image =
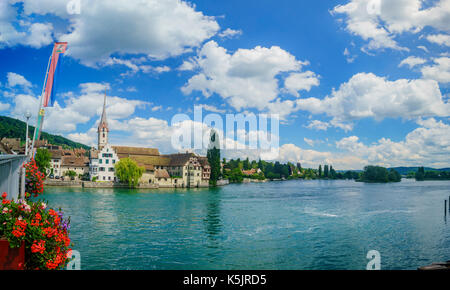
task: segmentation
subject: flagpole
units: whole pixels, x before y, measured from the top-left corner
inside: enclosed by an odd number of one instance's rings
[[[44,94],[47,81],[48,74],[51,61],[53,56],[54,49],[53,47],[52,53],[49,58],[48,65],[47,67],[43,86],[42,91],[39,102],[40,104],[38,110],[37,117],[37,121],[35,125],[35,128],[33,136],[32,144],[30,152],[31,156],[35,155],[34,154],[34,148],[36,136],[38,128],[38,125],[40,128],[39,121],[40,114],[42,107]]]

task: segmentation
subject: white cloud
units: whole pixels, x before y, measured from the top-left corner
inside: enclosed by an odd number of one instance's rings
[[[310,98],[298,100],[298,105],[300,109],[309,111],[313,114],[325,114],[333,118],[330,124],[342,128],[351,129],[350,122],[364,118],[373,118],[377,120],[381,120],[385,118],[403,118],[407,119],[430,116],[450,116],[450,104],[444,101],[437,82],[433,80],[413,80],[401,79],[394,81],[390,81],[385,78],[377,76],[371,73],[360,73],[355,75],[347,82],[342,84],[338,90],[333,90],[332,94],[324,99]]]
[[[285,79],[285,87],[288,92],[295,96],[300,97],[299,92],[297,91],[304,90],[309,92],[313,86],[318,86],[320,82],[319,80],[319,76],[317,76],[314,72],[310,71],[305,71],[307,72],[297,73],[293,73],[289,75],[290,76]]]
[[[10,104],[6,103],[4,103],[0,102],[0,112],[3,111],[9,110],[10,108]]]
[[[450,16],[450,0],[441,0],[437,1],[425,8],[422,0],[381,0],[377,1],[369,0],[350,0],[347,4],[335,6],[331,13],[346,15],[345,23],[348,31],[368,41],[367,48],[373,50],[387,48],[399,50],[409,50],[406,48],[402,47],[396,42],[395,37],[402,33],[407,32],[416,33],[428,26],[440,31],[449,31],[448,20]]]
[[[95,146],[97,141],[97,135],[95,131],[94,134],[84,133],[72,133],[67,135],[68,138],[73,141],[90,146]]]
[[[52,24],[48,23],[31,23],[27,21],[20,21],[16,18],[18,14],[16,8],[11,5],[15,1],[0,1],[0,48],[7,46],[8,47],[12,47],[18,45],[27,45],[36,48],[48,45],[53,41],[52,32]]]
[[[26,39],[26,40],[23,44],[36,48],[39,48],[47,45],[52,43],[53,42],[53,38],[52,34],[53,26],[51,23],[33,23],[29,28],[29,35]]]
[[[435,80],[441,83],[445,84],[450,82],[450,58],[448,57],[441,57],[439,58],[434,58],[434,65],[422,67],[421,71],[423,76],[424,77],[422,78]]]
[[[320,130],[326,131],[330,126],[330,124],[329,123],[318,120],[313,120],[309,122],[307,126],[305,126],[306,128]]]
[[[228,28],[217,35],[222,38],[231,38],[236,37],[242,35],[242,30],[235,30]]]
[[[440,45],[444,45],[450,47],[450,35],[444,34],[437,34],[433,35],[428,35],[426,38],[429,42],[436,43]]]
[[[191,71],[198,67],[197,66],[197,65],[193,59],[191,59],[183,61],[182,65],[178,67],[178,70],[183,71]]]
[[[109,88],[109,84],[91,83],[85,83],[80,85],[81,93],[80,95],[74,93],[66,94],[67,98],[63,100],[56,100],[54,107],[47,107],[44,125],[44,130],[54,133],[72,132],[76,130],[78,124],[85,124],[94,118],[98,119],[102,112],[102,108],[104,99],[104,90]],[[114,96],[108,96],[107,101],[107,115],[109,120],[123,119],[128,118],[135,113],[136,108],[146,106],[148,103],[141,101],[122,98]],[[20,118],[25,112],[29,111],[34,114],[33,123],[36,116],[36,111],[39,106],[39,102],[37,97],[26,94],[11,95],[14,103],[14,108],[11,113],[13,117]]]
[[[11,72],[8,72],[7,75],[7,82],[8,87],[13,87],[20,86],[24,88],[28,88],[32,87],[32,84],[23,76],[19,74]]]
[[[212,105],[202,104],[199,105],[203,107],[203,109],[204,109],[211,112],[219,113],[223,114],[227,112],[226,111],[225,109],[220,109]]]
[[[268,48],[258,46],[252,49],[239,49],[230,55],[225,48],[221,47],[214,41],[210,41],[204,45],[195,61],[197,66],[200,68],[200,72],[191,78],[188,82],[182,89],[183,94],[189,94],[196,90],[201,91],[204,96],[208,98],[215,93],[219,95],[238,111],[248,108],[255,108],[261,111],[273,111],[284,114],[284,112],[279,110],[271,110],[271,108],[279,107],[290,108],[294,107],[295,103],[291,101],[278,99],[277,98],[281,90],[278,85],[278,81],[277,77],[282,73],[289,72],[299,72],[302,66],[309,63],[299,61],[292,55],[279,47],[275,46]],[[298,85],[291,82],[290,90],[295,90],[295,86],[303,88],[309,88],[312,84],[308,84],[302,83]]]
[[[401,67],[407,65],[411,68],[415,66],[423,64],[427,62],[425,59],[418,57],[410,56],[400,62],[399,67]]]
[[[191,50],[200,45],[205,40],[213,36],[220,29],[214,18],[206,16],[201,12],[195,10],[195,7],[187,2],[179,0],[167,0],[163,1],[151,0],[146,1],[134,0],[118,0],[114,1],[104,0],[91,1],[87,0],[81,0],[82,13],[72,18],[65,10],[66,1],[52,0],[38,1],[32,0],[21,0],[24,4],[24,12],[28,15],[41,14],[39,15],[53,14],[69,20],[70,26],[67,33],[59,35],[58,40],[70,42],[67,54],[89,66],[95,66],[105,61],[114,54],[145,54],[153,58],[162,59],[172,56],[176,56]]]
[[[405,140],[398,142],[394,142],[389,139],[383,138],[371,145],[366,145],[360,142],[358,136],[352,136],[344,138],[336,143],[337,147],[346,151],[364,160],[369,164],[375,164],[385,166],[420,166],[418,165],[441,167],[450,165],[450,126],[441,121],[437,121],[433,118],[425,120],[419,119],[418,123],[420,127],[407,134]]]

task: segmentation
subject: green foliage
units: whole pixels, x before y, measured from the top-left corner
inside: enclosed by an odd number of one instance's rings
[[[392,169],[390,169],[389,172],[388,176],[389,182],[400,182],[401,180],[401,176],[396,170]]]
[[[36,152],[35,159],[36,164],[40,172],[45,173],[46,173],[48,168],[50,168],[50,164],[51,156],[50,152],[46,149],[42,149],[38,148]]]
[[[380,183],[395,182],[399,182],[401,181],[401,177],[399,173],[393,169],[392,168],[389,172],[385,167],[377,166],[365,166],[364,171],[361,175],[360,181],[372,183]]]
[[[67,176],[71,178],[72,179],[74,179],[77,175],[77,173],[76,172],[72,170],[69,170],[65,172],[65,176]]]
[[[0,140],[4,137],[9,138],[21,138],[21,140],[25,140],[26,134],[26,123],[22,121],[8,117],[4,116],[0,116]],[[90,147],[89,146],[79,143],[70,140],[61,136],[49,134],[45,132],[41,132],[41,139],[47,140],[50,144],[57,145],[61,146],[65,148],[83,148],[89,151]],[[33,136],[34,130],[34,126],[29,126],[29,137]]]
[[[419,167],[417,172],[415,176],[415,178],[417,181],[421,181],[425,180],[425,171],[424,167]]]
[[[135,187],[139,184],[139,180],[142,176],[144,172],[144,167],[139,167],[135,161],[129,158],[121,158],[120,161],[115,164],[115,172],[120,181],[125,182],[127,182],[130,187]]]
[[[229,181],[231,183],[242,183],[244,177],[243,176],[242,172],[240,168],[234,168],[234,169],[228,172],[227,173],[225,176]]]
[[[217,180],[219,179],[221,175],[220,154],[220,147],[217,133],[214,130],[211,134],[210,144],[208,149],[207,154],[208,161],[211,167],[210,181],[210,185],[215,186],[217,185]]]
[[[416,172],[414,177],[417,181],[432,180],[450,180],[450,172],[448,171],[427,170],[426,171],[424,167],[419,167],[417,172]]]

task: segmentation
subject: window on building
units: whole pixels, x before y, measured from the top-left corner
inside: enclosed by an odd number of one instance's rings
[[[109,159],[106,159],[106,162],[104,163],[109,164]]]
[[[99,159],[99,164],[102,164],[102,159]]]
[[[112,162],[112,164],[115,164],[115,159],[113,159]]]

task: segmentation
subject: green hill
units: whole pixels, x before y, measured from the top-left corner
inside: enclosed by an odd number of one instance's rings
[[[417,172],[418,168],[419,167],[396,167],[392,168],[394,169],[402,175],[406,175],[410,172]],[[425,171],[450,171],[450,168],[445,168],[437,169],[428,167],[424,167]]]
[[[26,130],[26,123],[22,121],[8,117],[4,116],[0,116],[0,140],[4,137],[9,138],[19,138],[23,141],[25,140]],[[41,139],[45,139],[50,143],[54,145],[59,145],[65,148],[83,148],[89,151],[90,147],[86,145],[72,141],[62,136],[54,135],[45,132],[41,132]],[[29,136],[32,136],[34,132],[34,127],[29,125]]]

